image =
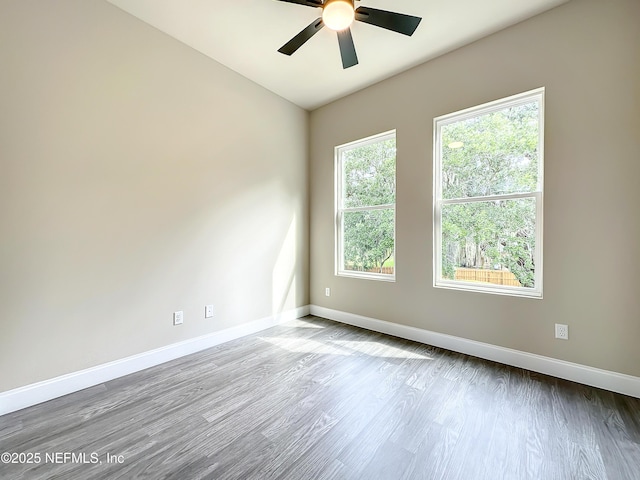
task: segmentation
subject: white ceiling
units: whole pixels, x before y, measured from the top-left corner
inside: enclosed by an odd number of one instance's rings
[[[568,1],[564,0],[361,0],[355,4],[423,17],[413,37],[409,37],[360,22],[354,22],[351,29],[359,61],[356,66],[343,71],[336,33],[325,27],[290,57],[276,52],[279,48],[321,14],[321,9],[273,0],[107,0],[118,7],[303,108],[311,110],[466,44]]]

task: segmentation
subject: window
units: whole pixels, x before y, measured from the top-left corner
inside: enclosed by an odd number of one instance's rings
[[[542,297],[543,127],[544,89],[543,88],[436,118],[434,124],[434,286],[441,287],[531,297]]]
[[[391,281],[395,281],[395,193],[396,145],[395,130],[337,147],[335,148],[336,181],[336,274],[340,275]]]

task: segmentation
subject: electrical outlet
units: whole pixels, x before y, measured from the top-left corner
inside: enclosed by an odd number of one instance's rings
[[[331,294],[330,288],[327,287],[325,290],[325,296],[329,297]]]
[[[205,305],[205,318],[210,318],[214,316],[214,306],[212,305]]]
[[[178,311],[173,313],[173,323],[174,325],[178,325],[183,324],[183,311]]]
[[[562,324],[555,324],[555,338],[559,339],[568,340],[568,325]]]

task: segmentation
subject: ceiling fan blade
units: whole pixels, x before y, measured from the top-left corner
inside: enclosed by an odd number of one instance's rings
[[[284,2],[299,4],[301,5],[313,7],[322,7],[323,3],[322,0],[276,0]]]
[[[343,69],[345,69],[358,64],[357,56],[351,33],[350,28],[346,28],[345,30],[335,32],[337,33],[341,56],[343,65]]]
[[[370,24],[399,33],[409,36],[413,34],[420,22],[422,18],[409,15],[366,7],[358,7],[355,11],[355,20]]]
[[[291,55],[321,29],[325,26],[324,25],[321,16],[306,27],[277,51],[286,55]]]

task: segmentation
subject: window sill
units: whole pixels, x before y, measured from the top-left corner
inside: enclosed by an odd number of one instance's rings
[[[395,275],[370,273],[351,271],[338,271],[335,276],[356,278],[360,279],[392,282],[396,282]]]
[[[467,282],[455,281],[437,281],[433,284],[435,288],[439,288],[462,291],[466,291],[478,293],[485,293],[499,295],[512,296],[537,299],[542,299],[542,292],[539,290],[520,287],[510,287],[492,286],[484,284],[476,284]]]

